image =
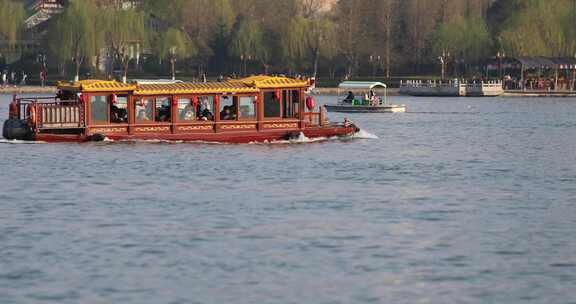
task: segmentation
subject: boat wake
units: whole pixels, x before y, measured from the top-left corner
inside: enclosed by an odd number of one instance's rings
[[[379,139],[379,137],[375,135],[364,130],[360,129],[360,130],[351,136],[352,138],[365,139]]]
[[[352,135],[343,137],[338,136],[328,137],[307,138],[302,132],[295,138],[288,140],[279,140],[259,142],[252,142],[249,144],[258,144],[262,145],[277,144],[299,144],[314,143],[328,141],[332,141],[352,139],[378,139],[379,137],[364,130],[360,129],[360,130]]]
[[[269,140],[251,142],[248,144],[255,145],[273,145],[278,144],[282,145],[293,144],[302,144],[318,142],[326,141],[338,137],[328,138],[330,137],[325,137],[309,138],[305,136],[301,131],[297,137],[287,140],[277,140],[267,141]]]

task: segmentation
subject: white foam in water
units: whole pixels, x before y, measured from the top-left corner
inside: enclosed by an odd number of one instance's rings
[[[38,141],[33,141],[15,140],[10,140],[2,138],[0,138],[0,144],[43,144],[46,142]]]
[[[364,130],[361,129],[353,135],[352,134],[352,138],[367,139],[378,139],[378,136],[375,135],[368,132]]]
[[[124,139],[126,140],[121,140],[117,142],[124,143],[133,143],[152,144],[175,144],[188,143],[182,140],[172,140],[152,139]],[[116,142],[113,140],[109,140],[109,142]],[[190,143],[195,143],[195,141],[193,142],[187,142]]]

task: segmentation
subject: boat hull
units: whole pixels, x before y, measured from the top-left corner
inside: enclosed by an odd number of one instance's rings
[[[319,127],[308,127],[305,129],[293,129],[253,132],[233,132],[166,134],[101,134],[89,136],[83,134],[73,135],[38,133],[33,138],[33,140],[45,142],[83,142],[109,140],[116,141],[154,141],[152,140],[167,141],[196,142],[231,143],[235,143],[240,144],[244,143],[263,142],[286,140],[296,137],[301,133],[308,138],[315,138],[346,137],[351,136],[359,130],[354,124],[347,125],[331,125]]]
[[[326,110],[330,112],[355,113],[399,113],[406,112],[406,105],[391,105],[375,106],[353,105],[325,105]]]

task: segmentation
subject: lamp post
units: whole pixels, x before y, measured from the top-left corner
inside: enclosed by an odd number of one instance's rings
[[[372,77],[374,80],[376,73],[376,67],[380,65],[381,60],[381,56],[379,55],[370,55],[369,60],[372,66]]]
[[[441,68],[442,66],[441,73],[441,79],[443,80],[445,79],[447,62],[448,62],[448,58],[450,57],[450,53],[448,51],[444,50],[443,51],[442,53],[438,58],[441,63]]]
[[[41,86],[44,87],[45,86],[46,74],[46,55],[43,53],[39,53],[37,58],[38,62],[40,65],[40,72],[39,77],[41,82]]]
[[[170,58],[171,66],[172,80],[176,80],[175,76],[175,72],[176,54],[176,47],[174,46],[173,45],[170,49]]]
[[[498,69],[499,77],[502,82],[503,79],[503,66],[502,62],[506,55],[505,56],[505,52],[501,51],[503,52],[498,51],[500,52],[497,52],[496,57],[498,60]]]

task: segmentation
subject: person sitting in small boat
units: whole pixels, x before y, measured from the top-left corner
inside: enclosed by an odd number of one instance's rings
[[[378,106],[380,102],[380,99],[376,94],[374,90],[370,90],[369,95],[370,99],[370,105],[373,106]]]
[[[348,91],[348,93],[345,99],[344,98],[344,102],[352,103],[355,98],[355,97],[352,91]]]

